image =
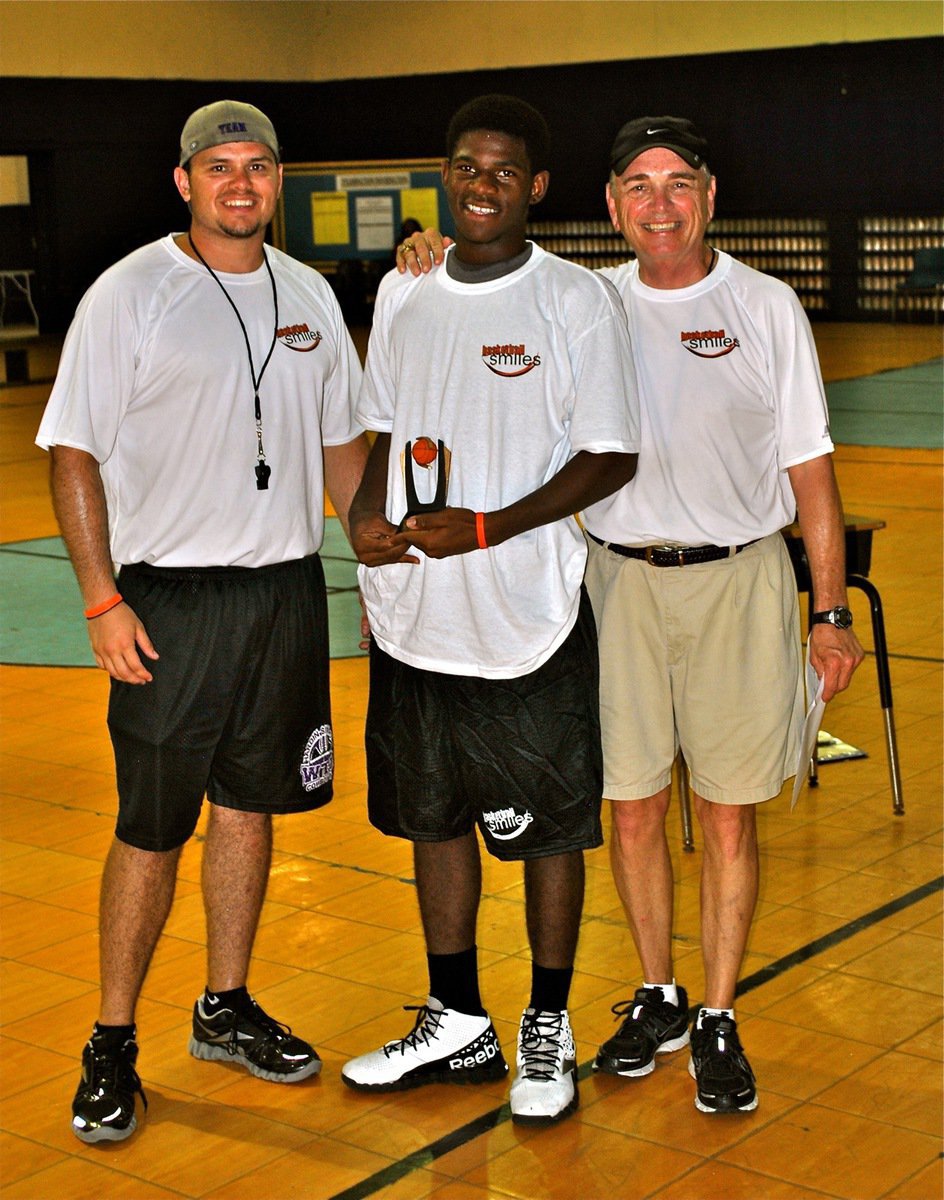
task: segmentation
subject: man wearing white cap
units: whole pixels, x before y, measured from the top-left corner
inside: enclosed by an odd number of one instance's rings
[[[146,1103],[136,1068],[135,1004],[172,903],[179,855],[197,825],[204,794],[210,803],[201,875],[207,928],[207,987],[194,1007],[190,1054],[240,1065],[262,1080],[298,1082],[321,1069],[316,1051],[267,1014],[246,989],[250,955],[269,874],[272,814],[309,811],[331,800],[333,772],[325,582],[318,553],[323,538],[325,487],[343,523],[366,460],[368,443],[353,414],[361,368],[333,295],[319,274],[264,244],[283,181],[278,141],[270,119],[250,104],[224,100],[195,111],[184,126],[175,183],[190,212],[190,229],[145,246],[106,271],[83,298],[64,345],[60,368],[36,441],[50,451],[53,505],[81,587],[94,659],[112,677],[108,722],[115,753],[119,800],[116,833],[104,870],[100,908],[101,1002],[73,1105],[73,1133],[85,1142],[123,1140],[136,1129],[135,1096]]]

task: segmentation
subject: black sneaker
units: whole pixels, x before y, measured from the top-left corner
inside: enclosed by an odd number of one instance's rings
[[[189,1045],[189,1053],[200,1060],[231,1061],[243,1066],[254,1076],[271,1081],[286,1083],[299,1081],[318,1073],[322,1062],[313,1047],[291,1034],[291,1030],[269,1016],[248,993],[237,1009],[224,1007],[211,1014],[206,1012],[204,996],[196,1002],[193,1014],[193,1030]]]
[[[689,1043],[688,1018],[688,1001],[685,989],[678,986],[678,1006],[665,1001],[662,988],[638,988],[632,1000],[620,1002],[611,1008],[617,1018],[624,1018],[618,1032],[600,1047],[592,1068],[606,1073],[631,1078],[647,1075],[654,1070],[655,1054],[679,1050]]]
[[[104,1034],[95,1031],[82,1051],[82,1078],[73,1101],[72,1130],[76,1137],[87,1143],[125,1140],[136,1129],[135,1094],[140,1095],[145,1108],[147,1103],[135,1065],[138,1053],[137,1043],[131,1038],[116,1047]]]
[[[736,1021],[725,1016],[705,1016],[701,1029],[697,1028],[698,1010],[691,1033],[691,1057],[688,1070],[697,1083],[695,1102],[696,1108],[703,1113],[723,1113],[746,1112],[756,1109],[758,1103],[753,1072],[744,1053],[738,1036]]]

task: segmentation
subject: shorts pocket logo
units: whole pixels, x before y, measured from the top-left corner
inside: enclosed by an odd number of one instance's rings
[[[333,775],[334,760],[333,753],[333,736],[330,724],[325,724],[313,731],[307,743],[301,760],[300,771],[303,788],[310,792],[331,782]]]
[[[499,840],[510,840],[521,835],[534,819],[533,814],[527,811],[518,815],[512,808],[494,811],[483,813],[483,820],[491,836]]]

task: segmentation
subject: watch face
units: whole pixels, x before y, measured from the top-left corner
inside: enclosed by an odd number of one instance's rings
[[[829,623],[840,629],[846,629],[852,626],[853,620],[853,614],[849,609],[843,606],[836,606],[830,610],[813,614],[811,623]]]

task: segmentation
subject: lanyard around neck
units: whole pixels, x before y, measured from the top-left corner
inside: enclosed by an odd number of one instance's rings
[[[210,266],[195,245],[189,232],[187,236],[190,247],[196,256],[217,284],[235,314],[244,338],[254,392],[254,411],[256,430],[258,461],[255,468],[256,486],[258,490],[267,490],[272,470],[265,460],[262,432],[262,418],[259,391],[263,376],[271,358],[277,340],[278,322],[278,301],[276,284],[270,264],[263,247],[263,259],[271,284],[274,309],[274,321],[272,339],[269,349],[257,377],[250,342],[245,324],[235,303],[216,273]]]

